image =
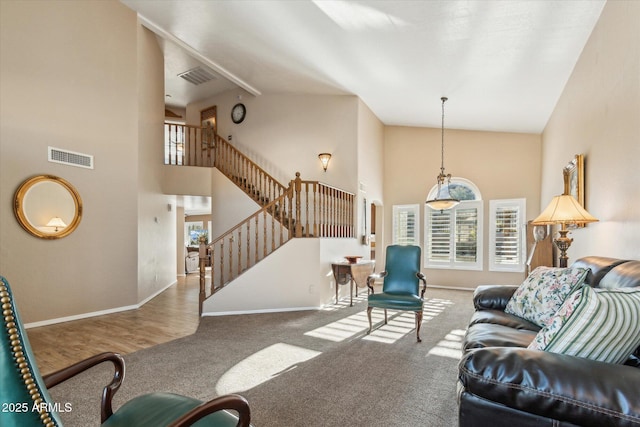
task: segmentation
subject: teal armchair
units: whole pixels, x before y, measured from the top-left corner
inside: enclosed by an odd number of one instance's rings
[[[367,312],[369,324],[369,334],[372,329],[372,322],[371,313],[374,307],[384,309],[385,319],[383,324],[387,324],[387,309],[411,311],[415,312],[415,318],[417,342],[421,342],[420,331],[423,315],[423,304],[426,287],[426,279],[420,268],[421,262],[421,250],[419,246],[389,245],[386,251],[385,271],[368,276],[367,285],[371,292],[368,297],[368,305]],[[375,294],[373,285],[375,280],[383,278],[382,293]],[[420,281],[424,283],[420,292]]]
[[[146,427],[171,427],[188,426],[197,422],[196,426],[240,426],[245,427],[250,425],[250,411],[248,403],[243,397],[236,395],[221,396],[204,403],[196,399],[169,393],[155,393],[138,396],[124,404],[114,413],[112,406],[112,398],[119,388],[125,376],[125,368],[124,359],[117,353],[102,353],[51,374],[42,377],[35,363],[35,359],[15,304],[9,284],[4,277],[0,276],[0,300],[2,304],[3,316],[0,338],[0,403],[2,407],[0,411],[0,425],[25,427],[38,426],[63,426],[55,405],[49,393],[48,389],[100,363],[109,362],[114,365],[114,375],[112,381],[103,388],[101,407],[101,426]]]

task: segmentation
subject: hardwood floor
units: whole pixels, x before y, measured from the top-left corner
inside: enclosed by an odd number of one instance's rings
[[[198,274],[191,274],[185,277],[179,277],[178,282],[154,298],[139,309],[35,328],[28,329],[27,333],[41,373],[45,375],[96,354],[107,351],[117,352],[123,354],[129,353],[195,333],[199,322],[198,309],[198,298],[199,278]]]

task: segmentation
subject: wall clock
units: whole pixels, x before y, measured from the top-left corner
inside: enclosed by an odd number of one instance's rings
[[[237,124],[242,122],[245,118],[246,114],[246,108],[244,104],[240,103],[238,103],[232,108],[231,115],[232,121]]]

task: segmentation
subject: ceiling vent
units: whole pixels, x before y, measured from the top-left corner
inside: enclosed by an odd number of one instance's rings
[[[94,162],[93,156],[48,146],[48,161],[72,166],[94,169]]]
[[[192,69],[177,75],[180,77],[195,85],[199,85],[206,82],[216,79],[216,76],[211,72],[199,66]]]

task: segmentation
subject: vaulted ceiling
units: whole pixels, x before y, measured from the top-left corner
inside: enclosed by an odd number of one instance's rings
[[[585,44],[601,13],[606,0],[467,0],[400,0],[396,1],[298,0],[162,0],[121,0],[124,4],[138,12],[141,22],[158,35],[164,51],[167,105],[181,106],[239,86],[253,96],[271,93],[340,94],[358,95],[384,124],[440,127],[441,97],[446,95],[447,128],[541,133],[544,128]],[[199,66],[214,76],[214,80],[195,86],[177,75]]]

